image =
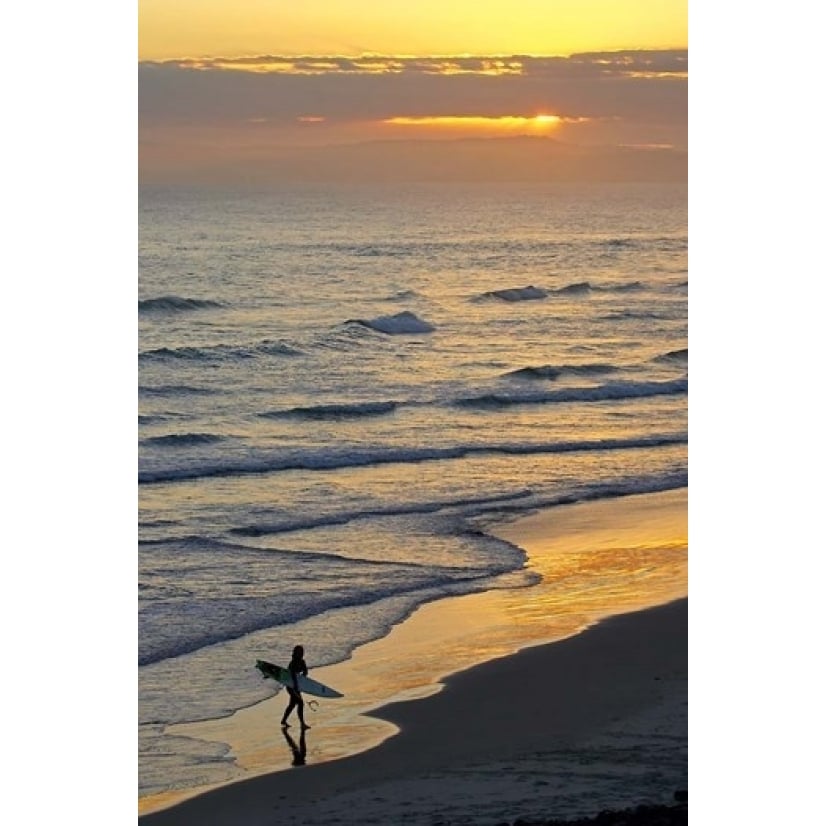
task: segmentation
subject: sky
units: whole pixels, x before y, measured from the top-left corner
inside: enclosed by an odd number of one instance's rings
[[[588,175],[686,177],[688,17],[686,0],[470,0],[401,2],[397,0],[288,0],[140,0],[138,6],[140,171],[142,181],[182,181],[427,179],[444,166],[437,157],[447,152],[457,178],[530,179],[537,171],[552,178]],[[498,151],[474,161],[478,140],[497,140]],[[572,159],[571,146],[587,148]]]
[[[138,0],[139,59],[150,60],[212,56],[238,57],[258,54],[359,56],[366,54],[429,56],[436,55],[506,55],[510,54],[563,55],[586,51],[687,47],[688,25],[687,0],[444,0],[253,0]]]

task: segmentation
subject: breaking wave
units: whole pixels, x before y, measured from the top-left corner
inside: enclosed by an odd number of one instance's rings
[[[174,313],[217,308],[223,307],[220,303],[211,300],[186,298],[171,295],[150,299],[139,300],[138,309],[140,314],[165,313]]]
[[[421,334],[433,332],[436,328],[409,311],[404,311],[394,315],[382,316],[370,320],[356,319],[351,319],[344,323],[351,324],[357,324],[388,335]]]

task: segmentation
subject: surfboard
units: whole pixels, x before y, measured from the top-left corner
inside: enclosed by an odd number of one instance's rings
[[[303,675],[298,675],[298,686],[300,691],[307,694],[327,698],[339,698],[343,696],[340,692],[318,681]],[[273,679],[285,686],[293,687],[293,679],[289,670],[278,665],[261,660],[256,660],[256,667],[265,678]]]

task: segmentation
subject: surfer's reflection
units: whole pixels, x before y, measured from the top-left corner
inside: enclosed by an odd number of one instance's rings
[[[281,730],[293,754],[293,760],[292,765],[297,766],[305,765],[306,760],[306,733],[302,728],[298,745],[286,729]]]

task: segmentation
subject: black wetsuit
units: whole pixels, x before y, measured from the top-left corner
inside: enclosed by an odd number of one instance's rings
[[[303,726],[304,722],[303,712],[304,704],[302,696],[300,692],[297,688],[297,679],[299,675],[307,675],[308,669],[305,661],[301,658],[292,658],[289,664],[288,669],[293,677],[294,687],[287,686],[287,690],[290,698],[289,703],[282,717],[282,724],[286,723],[289,715],[296,707],[299,720]]]

